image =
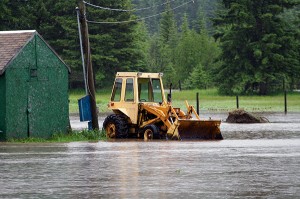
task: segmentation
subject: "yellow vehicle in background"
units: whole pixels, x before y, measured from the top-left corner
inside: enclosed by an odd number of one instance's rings
[[[173,139],[177,140],[186,139],[195,139],[214,140],[223,139],[220,129],[221,120],[201,120],[199,116],[196,112],[193,106],[188,105],[186,100],[187,113],[183,112],[180,108],[174,108],[171,104],[171,102],[166,101],[162,80],[163,73],[120,72],[119,71],[116,75],[115,81],[112,92],[111,99],[108,106],[115,114],[108,115],[103,124],[108,138],[123,138],[132,137],[143,138],[147,140],[155,138],[162,139]]]

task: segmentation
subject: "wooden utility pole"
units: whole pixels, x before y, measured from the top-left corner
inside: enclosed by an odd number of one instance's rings
[[[91,107],[92,119],[92,128],[95,130],[99,130],[98,118],[97,111],[96,101],[95,90],[94,79],[92,63],[91,56],[89,39],[88,26],[86,18],[86,8],[84,3],[83,0],[80,0],[79,3],[80,23],[82,39],[83,50],[85,63],[86,65],[87,77],[88,89],[88,93],[90,96]]]

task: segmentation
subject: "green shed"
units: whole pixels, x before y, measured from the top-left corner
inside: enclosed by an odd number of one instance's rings
[[[68,85],[68,77],[70,70],[62,60],[35,30],[27,31],[0,31],[0,140],[4,141],[11,138],[26,138],[30,137],[49,138],[53,133],[58,132],[66,133],[69,127]]]

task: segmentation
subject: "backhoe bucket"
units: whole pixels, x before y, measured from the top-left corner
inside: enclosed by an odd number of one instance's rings
[[[191,139],[210,140],[221,140],[223,139],[222,135],[220,131],[220,125],[221,121],[217,120],[195,120],[189,119],[191,120],[179,120],[179,124],[178,131],[180,138],[181,139]]]

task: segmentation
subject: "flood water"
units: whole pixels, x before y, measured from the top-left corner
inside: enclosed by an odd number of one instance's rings
[[[224,137],[223,141],[152,141],[148,142],[133,140],[124,140],[89,143],[82,142],[59,144],[20,144],[0,143],[0,198],[300,198],[300,114],[295,113],[286,115],[276,113],[263,115],[272,123],[264,124],[231,124],[223,123],[221,129]],[[217,118],[224,119],[225,114],[217,114]],[[211,117],[208,113],[203,117]]]

